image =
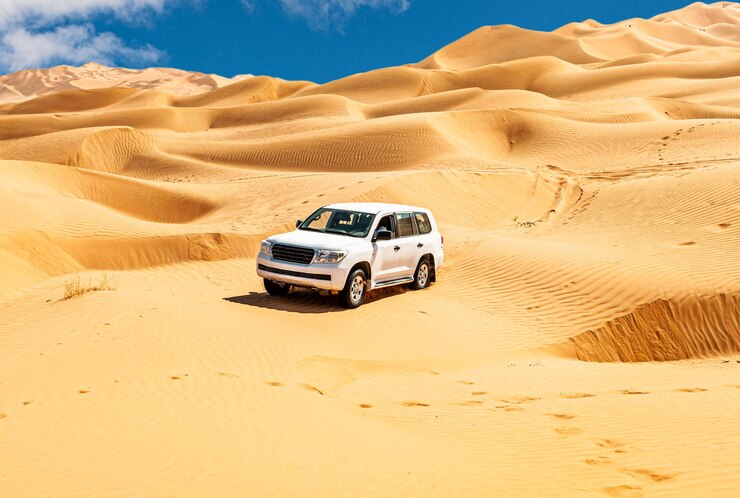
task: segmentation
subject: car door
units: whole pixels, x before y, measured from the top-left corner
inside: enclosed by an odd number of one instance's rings
[[[398,247],[399,262],[401,267],[399,277],[406,277],[413,276],[418,262],[423,252],[423,246],[418,239],[418,233],[413,212],[398,212],[396,215],[396,247]]]
[[[374,253],[372,264],[372,280],[377,283],[392,280],[398,277],[402,272],[400,261],[399,250],[396,243],[396,221],[393,212],[380,217],[378,222],[373,231],[374,234],[382,227],[390,230],[393,234],[392,240],[373,240],[373,247]]]

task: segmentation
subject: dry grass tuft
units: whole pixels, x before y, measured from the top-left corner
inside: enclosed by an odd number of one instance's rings
[[[82,295],[89,292],[102,291],[113,291],[117,289],[117,283],[114,282],[112,277],[104,273],[96,283],[93,282],[92,278],[88,278],[86,282],[82,281],[78,274],[74,279],[65,282],[64,287],[64,295],[62,300],[68,300]]]

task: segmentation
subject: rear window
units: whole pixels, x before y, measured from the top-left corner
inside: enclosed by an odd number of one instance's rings
[[[431,224],[428,217],[427,213],[417,213],[419,212],[413,214],[416,219],[416,223],[420,234],[426,234],[431,232],[432,230]]]
[[[414,235],[414,228],[412,216],[412,213],[397,213],[397,236],[401,237]]]

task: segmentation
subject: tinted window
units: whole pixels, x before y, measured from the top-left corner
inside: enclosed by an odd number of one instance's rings
[[[414,226],[412,217],[412,213],[397,213],[397,227],[398,237],[402,237],[407,236],[414,235]]]
[[[431,224],[429,220],[428,215],[424,213],[415,213],[416,223],[420,234],[424,234],[432,232]]]

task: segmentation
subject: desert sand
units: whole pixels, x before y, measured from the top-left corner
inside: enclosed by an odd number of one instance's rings
[[[546,34],[508,26],[483,27],[416,64],[380,69],[321,85],[257,76],[231,82],[172,72],[161,87],[136,73],[94,66],[16,73],[0,109],[0,497],[186,496],[616,496],[737,496],[740,481],[740,3],[722,2],[605,26],[589,19]],[[351,200],[398,202],[431,207],[440,222],[448,258],[436,284],[421,293],[398,289],[377,293],[357,311],[342,310],[334,301],[302,290],[286,298],[269,297],[254,271],[258,243],[324,203]],[[64,300],[65,285],[79,278],[83,285],[108,280],[109,288]]]

